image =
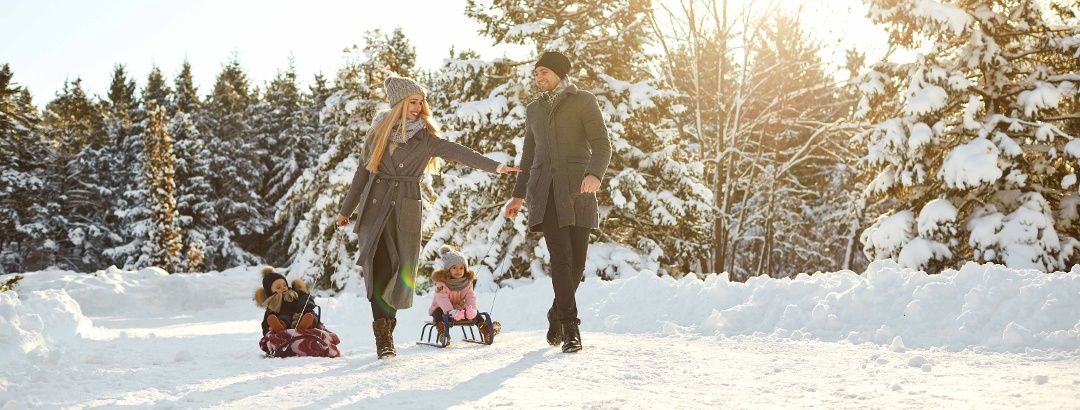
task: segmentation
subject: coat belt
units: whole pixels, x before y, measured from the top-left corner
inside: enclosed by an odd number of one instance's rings
[[[376,174],[376,179],[384,179],[392,181],[396,181],[413,182],[418,183],[422,180],[420,176],[398,176],[382,174]]]

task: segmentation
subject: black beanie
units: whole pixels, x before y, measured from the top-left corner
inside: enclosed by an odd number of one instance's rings
[[[262,282],[264,291],[266,292],[267,296],[273,295],[272,286],[275,281],[279,279],[286,280],[287,285],[287,279],[282,275],[278,273],[274,272],[272,268],[264,268],[263,273],[263,278]]]
[[[553,52],[545,52],[535,64],[534,69],[542,66],[549,69],[557,75],[560,79],[565,78],[566,74],[571,70],[571,62],[566,56],[561,53],[552,51]]]

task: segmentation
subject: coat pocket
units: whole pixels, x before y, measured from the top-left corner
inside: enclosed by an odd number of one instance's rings
[[[398,208],[397,212],[398,218],[397,223],[400,231],[408,233],[419,233],[421,229],[422,207],[419,199],[401,198],[398,202]]]
[[[567,185],[568,193],[573,196],[580,195],[581,193],[581,185],[584,179],[587,167],[588,167],[588,161],[584,160],[572,159],[567,162]]]

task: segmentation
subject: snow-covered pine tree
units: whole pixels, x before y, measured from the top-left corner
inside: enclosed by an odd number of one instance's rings
[[[898,204],[864,231],[862,238],[868,259],[896,258],[902,266],[936,272],[969,261],[1002,263],[1010,267],[1055,271],[1080,263],[1077,180],[1077,160],[1080,156],[1077,128],[1078,86],[1080,79],[1080,23],[1074,2],[1022,0],[948,3],[927,0],[870,1],[870,18],[888,27],[891,44],[920,51],[912,63],[878,62],[861,75],[862,98],[856,114],[875,124],[871,130],[857,136],[856,141],[866,148],[862,162],[876,178],[866,190],[871,197],[894,196]]]
[[[124,65],[117,64],[114,69],[112,80],[105,105],[106,127],[111,142],[102,153],[100,166],[108,178],[108,184],[114,194],[108,201],[107,211],[110,215],[107,220],[120,237],[117,243],[103,252],[111,263],[127,269],[136,269],[148,266],[150,261],[148,237],[151,227],[149,221],[150,211],[147,205],[147,188],[144,177],[146,161],[142,133],[145,127],[146,111],[136,96],[136,83],[129,78]]]
[[[321,119],[330,129],[323,135],[326,148],[311,168],[305,170],[287,192],[277,213],[279,219],[290,213],[302,212],[302,216],[292,236],[290,273],[319,289],[334,292],[359,285],[360,269],[355,264],[356,238],[347,228],[337,228],[336,219],[340,205],[346,194],[359,161],[362,141],[378,108],[387,108],[382,91],[382,82],[388,75],[409,76],[417,75],[411,62],[415,60],[414,51],[399,28],[388,36],[379,29],[366,32],[364,48],[354,46],[346,49],[346,63],[338,72],[335,85],[321,112]]]
[[[49,161],[45,174],[49,179],[42,186],[41,197],[45,199],[29,228],[40,247],[33,249],[33,260],[28,264],[42,268],[54,266],[83,271],[98,269],[106,263],[102,258],[102,252],[120,241],[121,237],[115,232],[116,220],[110,214],[115,193],[109,182],[108,168],[103,166],[103,161],[107,161],[113,142],[106,131],[102,105],[88,98],[81,86],[81,78],[65,83],[62,91],[46,107],[42,123],[46,139],[56,148],[56,156]]]
[[[703,239],[712,209],[712,194],[699,182],[705,165],[686,157],[683,140],[673,120],[685,107],[675,103],[676,93],[663,79],[650,73],[650,65],[656,63],[655,57],[644,51],[648,41],[647,18],[652,2],[641,0],[607,1],[603,0],[538,2],[520,0],[481,5],[474,1],[467,2],[466,14],[483,24],[482,33],[497,42],[535,46],[537,54],[550,50],[563,51],[574,64],[570,76],[578,87],[595,93],[607,120],[613,147],[612,162],[600,193],[602,208],[602,233],[590,254],[601,255],[587,269],[586,276],[616,277],[624,270],[659,269],[658,261],[682,271],[706,252],[708,243]],[[519,262],[528,264],[538,254],[531,248],[534,242],[519,238],[510,240]],[[517,81],[530,84],[527,90],[535,96],[536,88],[530,82],[532,61],[523,62]],[[537,274],[544,272],[541,264],[534,262],[527,271]],[[527,104],[532,97],[517,97]],[[523,229],[518,226],[518,235],[524,235]],[[510,111],[524,110],[514,106]]]
[[[502,216],[502,208],[513,188],[514,179],[490,174],[459,164],[444,165],[440,175],[433,176],[434,200],[425,215],[423,230],[432,234],[421,255],[421,261],[434,261],[441,246],[447,244],[461,250],[477,269],[479,287],[493,286],[496,281],[529,274],[523,269],[513,269],[514,253],[523,253],[518,259],[529,260],[523,254],[537,246],[537,239],[524,235],[524,219],[520,218],[512,224]],[[444,137],[478,151],[492,155],[500,162],[509,163],[514,160],[512,153],[519,151],[513,142],[517,137],[519,146],[524,130],[524,109],[532,95],[528,73],[517,62],[505,59],[481,60],[476,52],[469,50],[454,55],[453,50],[433,80],[429,102],[442,127]]]
[[[216,211],[213,206],[212,197],[213,189],[209,183],[210,165],[209,156],[205,149],[206,144],[196,125],[196,115],[202,111],[192,76],[190,63],[185,60],[174,82],[175,91],[168,111],[171,116],[169,132],[173,139],[175,159],[175,196],[177,204],[179,226],[184,234],[184,246],[189,250],[185,253],[198,256],[185,260],[184,270],[188,272],[198,272],[204,269],[203,261],[205,250],[205,245],[217,230],[224,230],[219,225]]]
[[[267,83],[263,96],[257,104],[252,107],[252,121],[255,140],[266,154],[261,160],[267,172],[264,176],[258,191],[267,205],[264,218],[273,219],[275,210],[280,208],[282,198],[303,171],[312,165],[316,155],[324,150],[318,130],[318,122],[309,117],[318,113],[306,110],[308,103],[298,87],[294,63],[291,57],[287,69],[279,72],[273,80]],[[261,254],[265,254],[268,264],[283,265],[289,261],[288,253],[289,241],[296,223],[295,214],[281,220],[276,220],[256,243]],[[315,85],[324,89],[320,92],[325,92],[325,80]]]
[[[143,135],[146,161],[146,184],[149,188],[148,195],[150,214],[150,228],[148,235],[150,264],[159,267],[171,273],[179,272],[182,243],[181,233],[177,221],[178,216],[174,195],[174,165],[175,159],[172,148],[172,140],[168,133],[169,120],[166,110],[166,105],[158,105],[158,99],[151,99],[146,107],[149,113]]]
[[[0,232],[0,273],[29,271],[41,267],[27,265],[33,259],[31,255],[41,248],[33,221],[40,218],[45,199],[41,194],[44,190],[44,182],[50,179],[44,174],[49,160],[56,157],[54,151],[42,138],[39,126],[41,120],[28,90],[17,85],[13,80],[14,74],[9,65],[5,63],[0,69],[0,176]]]
[[[207,269],[222,269],[233,266],[261,263],[261,258],[243,247],[263,234],[271,222],[262,213],[266,205],[257,192],[266,170],[259,158],[265,155],[253,138],[249,115],[249,108],[253,100],[247,76],[243,70],[238,56],[234,55],[218,74],[214,88],[202,110],[198,124],[209,166],[208,181],[212,189],[210,198],[217,216],[217,225],[211,227],[205,240],[206,250],[205,262]]]

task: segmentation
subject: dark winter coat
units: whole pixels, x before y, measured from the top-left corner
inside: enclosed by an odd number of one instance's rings
[[[267,318],[271,315],[288,318],[287,322],[291,326],[298,321],[301,314],[306,312],[310,312],[314,315],[316,306],[313,299],[307,292],[308,289],[303,281],[299,279],[294,279],[291,283],[290,289],[295,291],[298,295],[297,299],[291,302],[283,301],[281,308],[279,312],[273,312],[269,309],[265,309],[264,316],[261,323],[263,336],[270,331]],[[262,306],[264,302],[269,296],[264,289],[260,287],[255,292],[253,298],[258,305]],[[315,326],[317,327],[320,321],[316,318]]]
[[[538,99],[527,106],[526,115],[526,129],[520,168],[513,194],[517,198],[524,198],[528,207],[528,226],[532,232],[540,232],[549,193],[553,192],[560,227],[573,226],[597,229],[599,225],[598,205],[595,193],[582,194],[579,189],[586,174],[592,174],[602,181],[610,162],[611,148],[607,128],[594,95],[571,84],[556,99],[550,109]]]
[[[356,263],[363,268],[368,300],[373,298],[373,282],[372,267],[376,246],[386,246],[396,276],[387,284],[383,299],[394,309],[404,309],[412,306],[414,291],[411,286],[415,281],[420,252],[422,246],[421,229],[422,208],[420,200],[420,178],[431,158],[438,157],[485,171],[496,173],[501,164],[459,144],[440,138],[423,128],[404,143],[385,155],[376,174],[369,172],[361,161],[339,213],[348,217],[359,206],[355,226],[359,244],[359,256]],[[381,237],[384,243],[377,244]]]

